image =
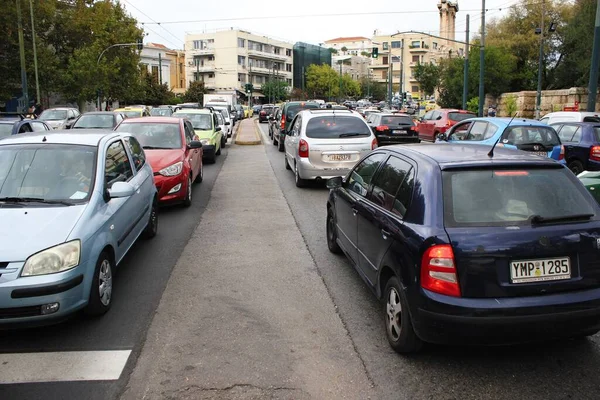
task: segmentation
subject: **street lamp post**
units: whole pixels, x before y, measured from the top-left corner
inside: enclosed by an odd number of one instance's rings
[[[535,33],[540,35],[539,59],[538,64],[537,94],[536,99],[536,103],[535,118],[540,119],[541,105],[542,75],[543,61],[544,52],[543,54],[544,38],[544,21],[545,5],[544,0],[542,0],[541,23],[541,28],[536,29]]]
[[[105,52],[112,48],[117,47],[138,46],[138,48],[140,47],[140,43],[139,41],[136,43],[128,43],[114,44],[104,49],[100,54],[97,60],[97,67],[99,67],[99,64],[101,59]],[[100,91],[98,91],[97,102],[98,110],[101,111],[101,104]],[[142,46],[143,48],[143,44],[142,42]]]

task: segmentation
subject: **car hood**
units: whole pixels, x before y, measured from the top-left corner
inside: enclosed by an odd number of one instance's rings
[[[23,261],[29,256],[42,250],[65,242],[84,211],[87,205],[38,207],[20,207],[0,208],[0,246],[0,261],[14,262]]]
[[[182,161],[184,153],[181,149],[158,149],[154,150],[148,149],[144,150],[147,159],[152,167],[153,172],[157,172],[177,162]]]
[[[212,138],[213,134],[214,134],[212,130],[194,130],[195,134],[197,135],[199,139],[208,139]]]

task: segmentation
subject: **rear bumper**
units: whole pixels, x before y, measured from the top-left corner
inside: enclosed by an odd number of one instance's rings
[[[600,171],[600,162],[591,160],[588,160],[586,168],[587,171]]]
[[[414,326],[419,337],[427,342],[446,344],[478,344],[487,345],[537,342],[550,339],[577,335],[600,329],[600,288],[584,291],[520,298],[467,299],[450,297],[423,290],[420,291],[424,301],[412,313]]]
[[[420,140],[418,136],[406,136],[408,135],[402,136],[396,135],[392,136],[383,135],[377,136],[378,144],[379,146],[386,145],[398,144],[411,143],[420,143]]]
[[[320,179],[329,179],[335,177],[342,176],[346,176],[354,166],[356,164],[350,163],[349,167],[337,168],[319,168],[311,164],[309,160],[305,158],[301,158],[297,163],[298,172],[301,179],[311,180]]]

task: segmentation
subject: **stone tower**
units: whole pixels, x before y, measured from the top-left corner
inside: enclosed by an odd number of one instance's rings
[[[440,3],[436,4],[439,10],[440,18],[440,36],[448,39],[455,40],[455,30],[456,14],[459,10],[457,2],[452,2],[448,0],[440,0]]]

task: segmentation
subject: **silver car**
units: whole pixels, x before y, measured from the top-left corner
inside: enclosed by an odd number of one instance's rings
[[[315,109],[306,109],[297,114],[286,133],[285,146],[285,168],[294,170],[296,186],[301,188],[310,180],[321,180],[346,175],[362,157],[377,147],[377,139],[360,114],[349,110]]]
[[[80,115],[80,112],[76,108],[64,107],[57,107],[48,109],[42,112],[38,119],[45,122],[47,124],[53,129],[70,129]]]

